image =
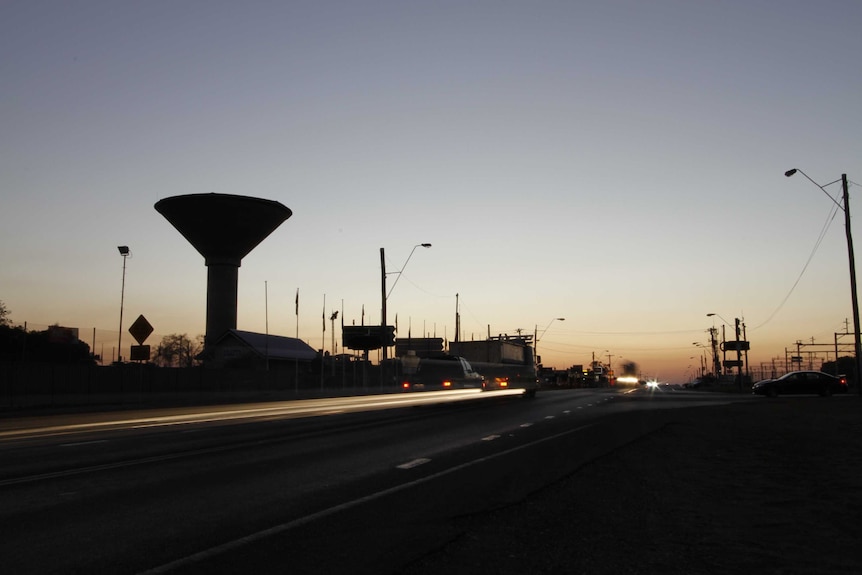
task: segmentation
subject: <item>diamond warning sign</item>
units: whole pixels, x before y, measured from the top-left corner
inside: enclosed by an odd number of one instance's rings
[[[143,315],[140,315],[130,327],[128,331],[141,346],[152,332],[154,328],[150,324]]]

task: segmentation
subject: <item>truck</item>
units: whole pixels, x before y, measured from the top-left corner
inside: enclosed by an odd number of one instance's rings
[[[450,351],[469,360],[474,369],[483,376],[482,390],[523,389],[525,397],[535,397],[539,383],[530,336],[511,337],[503,335],[478,341],[464,341],[450,342],[449,347]]]
[[[495,364],[479,362],[473,362],[474,368],[482,374],[483,378],[482,391],[513,389],[523,389],[526,397],[534,397],[538,388],[538,379],[534,366],[499,363]]]

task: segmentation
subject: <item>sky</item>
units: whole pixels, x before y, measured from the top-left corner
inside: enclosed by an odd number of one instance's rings
[[[598,359],[636,362],[644,376],[683,383],[699,371],[711,327],[744,320],[752,369],[783,360],[798,342],[826,344],[853,327],[844,215],[824,193],[841,200],[840,174],[848,173],[851,211],[862,210],[862,33],[862,3],[850,0],[463,1],[25,1],[0,1],[0,297],[15,324],[41,330],[52,323],[79,328],[81,338],[108,358],[115,354],[123,297],[123,348],[133,342],[126,329],[141,314],[155,327],[148,345],[171,333],[202,334],[205,330],[206,274],[203,258],[152,206],[163,197],[203,193],[235,194],[279,201],[293,214],[243,260],[239,272],[238,329],[294,336],[331,351],[331,312],[347,323],[377,324],[381,315],[381,247],[385,254],[389,317],[400,337],[426,335],[454,340],[457,304],[463,339],[483,339],[489,334],[534,334],[543,364],[561,369]],[[124,276],[119,244],[131,247]],[[862,239],[857,217],[850,229]]]

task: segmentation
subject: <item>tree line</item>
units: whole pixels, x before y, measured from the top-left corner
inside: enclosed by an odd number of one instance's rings
[[[27,330],[22,326],[13,325],[10,318],[10,311],[0,299],[0,360],[42,362],[61,364],[95,364],[96,360],[87,343],[78,339],[71,330],[57,325],[50,326],[45,330]],[[151,364],[162,367],[189,367],[199,364],[197,358],[203,349],[204,335],[199,335],[193,339],[186,334],[171,334],[163,337],[152,353]]]

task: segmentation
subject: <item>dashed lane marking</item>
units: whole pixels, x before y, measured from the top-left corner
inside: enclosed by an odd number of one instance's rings
[[[411,469],[427,463],[431,461],[431,459],[425,458],[418,458],[411,461],[395,466],[399,469]]]
[[[60,444],[60,447],[72,447],[95,444],[106,443],[109,441],[107,440],[92,440],[94,441],[89,441],[69,443]]]
[[[178,569],[191,566],[202,561],[266,538],[283,533],[294,528],[335,514],[404,490],[427,483],[467,468],[500,458],[551,441],[580,432],[593,425],[589,424],[508,449],[500,452],[463,463],[444,470],[355,499],[334,506],[233,540],[217,546],[186,556],[143,572],[139,575],[167,574]]]

